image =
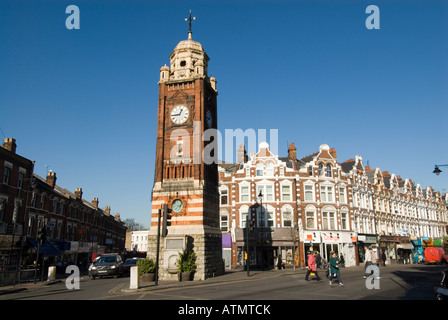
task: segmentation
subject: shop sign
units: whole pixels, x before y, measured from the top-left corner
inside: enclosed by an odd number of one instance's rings
[[[329,234],[322,233],[322,242],[327,243],[339,243],[339,237],[335,236],[331,235],[333,234],[327,235]]]

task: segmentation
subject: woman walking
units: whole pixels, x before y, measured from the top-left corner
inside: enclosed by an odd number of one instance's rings
[[[339,285],[339,286],[343,286],[340,275],[340,270],[339,268],[340,262],[335,252],[333,251],[331,252],[330,265],[330,270],[329,285],[332,285],[332,280],[335,278],[337,278]]]

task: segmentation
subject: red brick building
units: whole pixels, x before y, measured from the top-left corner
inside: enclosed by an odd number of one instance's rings
[[[113,216],[108,205],[103,211],[99,206],[99,201],[97,197],[90,202],[82,198],[82,188],[77,188],[73,193],[55,184],[57,179],[55,172],[48,172],[47,177],[43,178],[33,173],[34,162],[16,154],[16,143],[14,139],[8,137],[0,149],[0,265],[0,283],[10,283],[14,277],[15,270],[20,266],[33,264],[37,251],[37,231],[45,227],[47,238],[47,242],[40,247],[40,259],[45,256],[47,265],[57,261],[78,264],[83,271],[87,266],[93,256],[107,252],[122,252],[124,248],[126,227],[121,221],[118,213]]]

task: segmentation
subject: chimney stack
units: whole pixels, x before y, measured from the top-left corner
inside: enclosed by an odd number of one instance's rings
[[[106,206],[105,210],[104,211],[107,216],[110,216],[110,212],[111,212],[110,206]]]
[[[93,198],[92,203],[96,210],[97,209],[98,209],[99,202],[98,198]]]
[[[82,188],[76,188],[75,193],[76,199],[81,200],[82,198],[82,193],[83,195]]]
[[[51,171],[47,173],[46,182],[47,184],[53,188],[55,187],[56,183],[56,173],[52,171]]]
[[[289,143],[288,154],[288,158],[293,161],[295,161],[297,159],[296,148],[294,144],[295,143],[291,143],[290,145]]]
[[[247,162],[248,156],[247,158],[247,153],[244,145],[240,145],[238,150],[237,151],[237,162],[239,163],[243,163]]]
[[[115,215],[115,220],[120,222],[121,220],[120,215],[121,214],[117,213]]]
[[[15,154],[16,152],[16,140],[13,138],[6,138],[4,139],[3,148],[4,148],[11,152]]]

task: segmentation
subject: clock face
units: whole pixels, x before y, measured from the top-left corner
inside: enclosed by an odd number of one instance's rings
[[[213,121],[212,114],[210,110],[207,110],[206,115],[206,119],[205,119],[207,127],[209,128],[212,127]]]
[[[173,123],[178,124],[182,124],[186,122],[189,116],[189,111],[187,107],[183,105],[179,105],[175,107],[174,107],[171,112],[171,119]]]
[[[179,213],[182,209],[183,208],[183,204],[181,200],[179,199],[177,199],[173,201],[172,205],[172,209],[175,213]]]

